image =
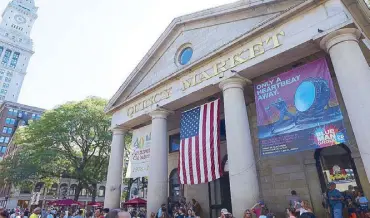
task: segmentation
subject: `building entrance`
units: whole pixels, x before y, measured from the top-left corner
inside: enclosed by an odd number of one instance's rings
[[[230,187],[229,172],[228,167],[227,154],[222,161],[222,165],[224,172],[223,176],[219,179],[216,180],[209,183],[208,188],[209,194],[210,216],[211,218],[215,218],[220,216],[221,209],[225,208],[230,212],[232,213],[232,209],[231,196]]]
[[[361,184],[360,184],[356,168],[353,160],[351,156],[351,152],[346,145],[340,143],[340,145],[319,149],[315,153],[315,157],[320,180],[322,191],[325,192],[327,188],[327,185],[330,181],[336,183],[338,190],[342,192],[348,190],[348,187],[351,186],[355,189],[361,190]]]

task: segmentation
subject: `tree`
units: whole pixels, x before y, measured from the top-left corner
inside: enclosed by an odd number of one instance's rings
[[[81,189],[86,188],[94,192],[96,197],[96,184],[105,180],[108,165],[111,139],[110,124],[110,117],[103,112],[106,101],[100,98],[94,97],[90,97],[80,102],[69,102],[45,113],[39,121],[31,122],[30,125],[16,132],[15,143],[20,147],[11,158],[7,158],[1,164],[3,175],[7,181],[18,185],[25,181],[30,181],[35,182],[43,179],[58,178],[61,176],[76,179],[78,183],[74,198],[74,200],[78,200]],[[95,187],[91,187],[90,184],[95,185]]]

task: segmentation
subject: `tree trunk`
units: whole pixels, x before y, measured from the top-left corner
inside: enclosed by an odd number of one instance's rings
[[[92,184],[92,188],[91,192],[92,196],[92,202],[95,202],[96,201],[97,191],[97,184],[95,183],[96,184]]]
[[[74,196],[74,200],[77,201],[78,201],[80,194],[81,191],[83,186],[81,182],[79,182],[76,188]]]

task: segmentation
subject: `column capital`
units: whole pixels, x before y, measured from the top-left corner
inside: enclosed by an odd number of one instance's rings
[[[224,91],[230,88],[239,88],[243,90],[244,90],[244,86],[251,83],[251,81],[247,79],[240,76],[236,77],[232,77],[227,79],[220,82],[219,87]]]
[[[333,46],[342,42],[349,41],[353,41],[358,42],[361,36],[361,32],[357,29],[353,28],[343,28],[345,29],[340,29],[328,34],[321,40],[320,45],[321,48],[328,52]]]
[[[172,114],[174,112],[161,108],[159,108],[155,110],[149,113],[149,114],[152,118],[152,120],[155,119],[167,119],[168,115]]]
[[[113,135],[124,135],[128,130],[129,132],[129,129],[125,127],[121,127],[117,126],[116,127],[112,127],[108,130],[112,131]]]

